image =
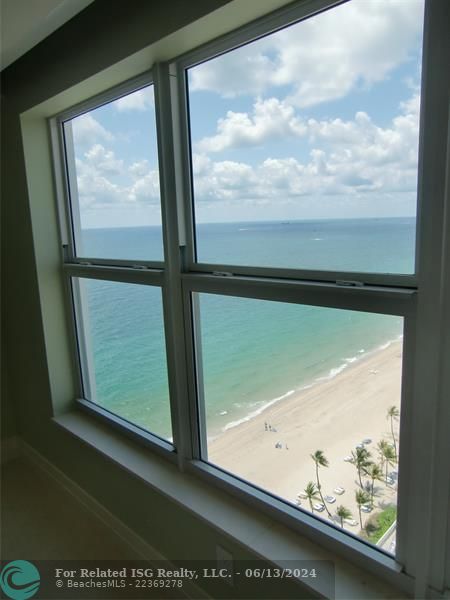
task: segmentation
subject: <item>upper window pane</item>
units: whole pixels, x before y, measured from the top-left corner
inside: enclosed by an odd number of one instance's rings
[[[71,204],[76,256],[108,259],[163,260],[163,255],[156,127],[153,86],[150,85],[74,118],[64,123],[64,128],[70,185]]]
[[[423,6],[423,0],[353,0],[189,69],[188,76],[196,231],[197,261],[212,263],[314,269],[400,273],[414,273],[414,265]]]

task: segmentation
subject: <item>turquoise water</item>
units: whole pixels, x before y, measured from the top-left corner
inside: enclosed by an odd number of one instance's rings
[[[201,294],[199,298],[205,397],[208,433],[214,435],[260,411],[269,403],[326,377],[332,377],[360,357],[400,336],[403,324],[402,318],[349,311]],[[91,399],[129,420],[163,437],[171,438],[171,432],[162,312],[161,290],[146,286],[100,281],[84,281],[86,294],[96,393]],[[413,269],[415,219],[402,218],[305,222],[299,223],[243,223],[198,225],[198,254],[201,261],[273,266],[411,273]],[[162,257],[161,229],[156,227],[84,230],[84,255],[112,258],[158,259]]]
[[[202,330],[202,345],[204,384],[209,434],[214,435],[260,411],[270,403],[325,378],[331,378],[367,353],[402,335],[403,318],[344,310],[202,294],[200,299]]]

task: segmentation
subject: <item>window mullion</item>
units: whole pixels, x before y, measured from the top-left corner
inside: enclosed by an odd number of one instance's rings
[[[58,220],[59,228],[60,240],[63,247],[68,248],[71,243],[70,221],[69,216],[70,212],[70,208],[67,196],[68,185],[65,164],[66,157],[64,147],[63,131],[59,120],[53,118],[48,121],[52,149],[53,173],[57,203]]]
[[[174,130],[177,126],[176,104],[171,87],[169,69],[168,65],[159,63],[154,66],[155,100],[157,128],[163,236],[166,269],[164,275],[163,298],[165,330],[172,425],[174,441],[178,454],[178,467],[183,468],[185,459],[192,457],[191,424],[187,394],[188,386],[186,363],[185,334],[181,280],[183,265],[180,232],[183,228],[182,215],[177,204],[177,181],[180,177],[175,157]]]
[[[191,170],[192,166],[191,140],[188,109],[188,96],[186,76],[186,72],[179,62],[171,64],[170,69],[172,80],[176,82],[176,94],[178,118],[177,122],[179,130],[179,145],[180,173],[182,176],[182,199],[184,207],[184,223],[185,229],[184,233],[185,245],[185,267],[189,270],[193,270],[196,258],[196,250],[193,195],[192,188],[192,174]]]
[[[443,243],[445,228],[445,180],[448,157],[447,150],[448,99],[450,47],[448,42],[449,12],[447,2],[425,2],[425,17],[421,112],[421,136],[419,145],[418,220],[418,279],[419,291],[417,308],[414,364],[410,366],[414,376],[408,408],[411,416],[409,429],[410,452],[403,456],[402,470],[408,474],[408,529],[405,547],[405,571],[415,576],[415,597],[427,597],[430,589],[442,587],[445,557],[435,535],[438,530],[443,531],[448,515],[448,507],[437,502],[433,485],[443,477],[449,478],[437,450],[443,446],[438,434],[443,432],[439,424],[439,388],[441,340],[443,335],[442,304]],[[431,529],[434,522],[439,526]]]
[[[432,517],[431,528],[432,549],[430,569],[430,580],[433,587],[439,590],[450,589],[450,516],[449,512],[450,500],[450,437],[449,433],[450,415],[450,371],[449,367],[450,345],[450,236],[444,233],[442,248],[442,282],[439,321],[441,325],[441,334],[438,350],[439,361],[438,374],[438,389],[437,406],[435,419],[436,425],[436,431],[433,461],[433,465],[439,465],[439,470],[435,467],[432,494],[434,509],[431,513]],[[450,104],[447,123],[447,145],[446,160],[447,168],[445,198],[446,202],[443,232],[450,232]]]
[[[72,123],[68,121],[61,126],[64,143],[65,153],[65,165],[68,183],[67,190],[68,209],[71,216],[71,231],[69,247],[69,256],[73,257],[77,254],[82,254],[82,244],[81,227],[79,207],[79,203],[78,184],[76,168],[74,147]]]
[[[88,398],[93,404],[97,402],[96,382],[91,335],[92,327],[91,329],[88,305],[88,299],[78,277],[71,277],[70,285],[72,294],[73,309],[75,317],[75,322],[77,345],[80,362],[81,384],[83,394],[83,398]]]

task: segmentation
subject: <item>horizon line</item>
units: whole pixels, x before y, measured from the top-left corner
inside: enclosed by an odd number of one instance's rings
[[[302,222],[331,221],[373,220],[394,219],[417,219],[417,215],[398,215],[396,216],[382,216],[360,217],[323,217],[299,219],[271,219],[255,221],[257,220],[217,221],[196,222],[195,225],[210,225],[247,224],[278,223],[285,224],[298,223]],[[134,225],[125,225],[82,227],[81,230],[116,229],[128,229],[161,228],[163,224]]]

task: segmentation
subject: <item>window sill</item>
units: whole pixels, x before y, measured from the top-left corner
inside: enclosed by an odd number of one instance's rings
[[[54,423],[107,457],[119,466],[143,481],[149,486],[225,535],[236,541],[260,558],[282,568],[285,560],[332,560],[335,568],[335,598],[349,599],[374,598],[407,598],[406,594],[365,570],[328,551],[258,511],[232,497],[221,489],[205,482],[194,474],[180,472],[175,464],[159,456],[82,412],[76,411],[54,418]],[[322,594],[321,581],[304,581],[313,594]],[[392,574],[406,579],[405,575],[398,573]]]

